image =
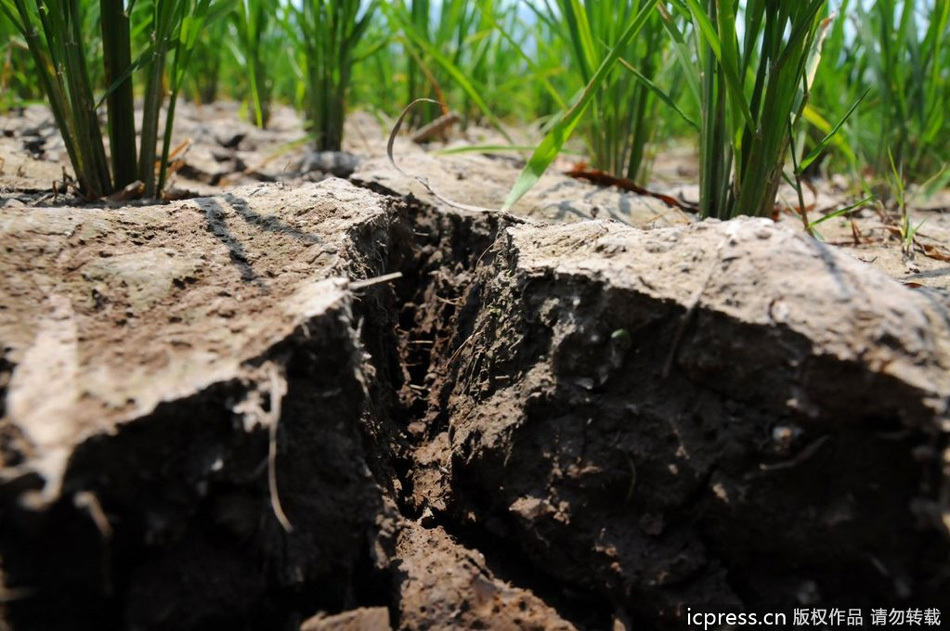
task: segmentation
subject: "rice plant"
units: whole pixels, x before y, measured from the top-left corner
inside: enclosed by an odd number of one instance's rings
[[[526,113],[537,115],[538,105],[534,103],[530,85],[536,84],[541,94],[550,94],[553,90],[549,77],[562,71],[560,64],[545,65],[529,51],[531,34],[526,23],[527,15],[522,16],[521,3],[501,0],[484,0],[476,4],[478,11],[473,33],[461,45],[463,51],[468,50],[458,59],[466,68],[492,114],[498,118],[521,117]],[[477,103],[466,94],[463,99],[462,115],[468,118],[488,119],[478,108]]]
[[[404,69],[402,65],[403,51],[396,41],[396,34],[382,11],[378,11],[369,22],[364,38],[365,47],[368,51],[361,63],[354,63],[351,85],[350,99],[358,107],[365,108],[373,112],[389,116],[398,114],[402,96],[402,73]],[[305,62],[301,54],[301,65]],[[391,95],[399,95],[396,99]]]
[[[872,88],[873,119],[868,121],[876,133],[871,146],[866,146],[866,159],[877,174],[886,174],[891,166],[889,152],[906,175],[915,179],[926,179],[950,160],[950,116],[946,111],[950,93],[950,41],[950,0],[890,0],[875,3],[867,8],[860,2],[855,5],[854,25],[857,31],[857,41],[865,60]]]
[[[307,95],[307,117],[315,137],[317,150],[339,151],[342,144],[346,96],[358,52],[357,48],[366,32],[377,7],[377,1],[363,2],[359,0],[303,0],[300,5],[293,5],[295,26],[298,30],[299,45],[304,54]]]
[[[429,0],[411,0],[408,4],[393,2],[383,5],[389,22],[399,31],[406,55],[405,79],[406,95],[410,102],[420,98],[434,99],[461,115],[464,121],[483,119],[507,136],[498,114],[529,110],[531,105],[518,97],[537,75],[536,68],[530,67],[530,56],[518,40],[519,34],[512,35],[505,29],[518,21],[517,3],[494,0],[448,0],[432,5],[438,7],[438,12],[431,11]],[[411,111],[408,123],[412,126],[418,126],[437,114],[437,109],[424,107]]]
[[[98,3],[76,0],[53,2],[49,0],[0,0],[0,8],[26,41],[37,70],[38,77],[64,141],[82,195],[88,199],[96,199],[123,188],[137,180],[142,182],[146,197],[154,197],[163,188],[176,100],[194,43],[209,9],[211,0],[157,0],[125,3],[121,0],[102,0]],[[89,28],[84,26],[93,10],[98,10],[102,45],[102,68],[105,84],[104,97],[107,104],[107,124],[111,153],[111,169],[106,154],[95,95],[91,59],[96,51],[82,45],[89,40]],[[140,67],[146,76],[139,147],[135,145],[135,114],[133,74]],[[133,62],[131,48],[133,14],[137,19],[136,27],[148,35],[149,47]],[[166,78],[169,92],[160,154],[157,150]],[[160,170],[156,174],[156,157],[160,155]],[[166,59],[171,56],[171,65],[166,69]]]
[[[557,115],[549,129],[531,156],[508,195],[503,205],[503,210],[510,210],[519,199],[532,188],[556,157],[579,124],[583,116],[610,74],[614,70],[626,46],[642,29],[656,9],[657,0],[648,0],[640,5],[638,12],[624,25],[613,46],[601,59],[586,85],[571,99],[570,106]]]
[[[805,0],[798,2],[776,2],[769,0],[749,0],[740,6],[739,0],[673,0],[672,6],[691,19],[696,64],[688,53],[686,39],[670,19],[666,23],[677,45],[702,111],[700,142],[700,210],[704,216],[728,218],[740,215],[758,216],[771,214],[783,172],[792,131],[801,119],[820,56],[822,19],[826,0]]]
[[[831,136],[829,149],[824,155],[837,166],[846,168],[855,174],[859,169],[859,147],[865,143],[857,138],[865,134],[865,127],[859,122],[863,111],[867,106],[866,99],[868,84],[865,80],[867,61],[850,30],[851,0],[840,0],[826,11],[826,17],[833,19],[822,47],[822,63],[811,86],[809,102],[802,113],[809,126],[800,145],[809,152],[840,123],[839,132]],[[805,165],[814,172],[816,166]]]
[[[541,120],[548,120],[567,107],[562,93],[569,93],[570,88],[563,85],[567,81],[571,81],[564,67],[563,40],[544,20],[535,19],[528,25],[519,22],[514,25],[524,31],[527,41],[520,47],[528,52],[529,66],[538,78],[528,86],[531,100],[530,111]],[[514,38],[512,31],[507,29],[504,31]]]
[[[19,103],[34,100],[40,97],[34,78],[35,70],[25,41],[4,12],[0,11],[0,112],[3,112]]]
[[[889,151],[910,179],[920,181],[930,178],[950,161],[950,117],[945,112],[950,93],[950,47],[947,43],[950,14],[950,0],[890,0],[872,4],[847,0],[838,0],[831,4],[837,16],[823,46],[823,63],[812,86],[811,103],[805,110],[805,118],[823,135],[859,100],[860,104],[831,146],[837,166],[845,165],[857,174],[879,180],[890,180]]]
[[[470,95],[475,92],[472,69],[467,62],[471,37],[476,27],[480,3],[461,0],[448,0],[434,4],[428,0],[409,0],[387,3],[385,9],[390,23],[401,32],[405,55],[405,98],[407,103],[422,99],[433,99],[445,104],[450,100],[455,110],[467,110],[456,97],[445,94],[453,83],[460,85]],[[407,123],[412,127],[418,127],[441,113],[430,107],[419,107],[410,112]]]
[[[206,27],[199,36],[193,52],[191,71],[186,79],[185,96],[194,102],[202,104],[211,104],[228,91],[221,89],[227,68],[222,42],[231,41],[228,20],[208,18]],[[215,3],[214,8],[220,7],[220,3]]]
[[[431,43],[432,39],[430,32],[430,18],[431,12],[429,0],[409,0],[408,11],[409,18],[408,22],[410,26],[406,27],[407,20],[397,12],[395,15],[402,18],[403,29],[417,38]],[[424,67],[422,61],[406,58],[406,79],[406,103],[412,102],[420,98],[431,98],[431,93],[433,86],[424,74],[428,69]],[[424,110],[419,109],[410,114],[409,124],[414,126],[420,123],[417,114]],[[443,14],[452,12],[451,2]],[[397,11],[401,6],[393,4]],[[464,24],[460,23],[460,31]],[[463,6],[463,3],[454,3]],[[428,74],[431,78],[431,70]]]
[[[340,148],[347,104],[395,115],[407,101],[430,96],[462,116],[463,125],[487,121],[507,136],[512,127],[539,124],[543,136],[507,201],[507,208],[532,185],[576,130],[592,167],[645,184],[654,146],[672,135],[699,145],[702,213],[717,217],[771,214],[780,181],[815,171],[823,155],[870,187],[893,180],[888,151],[909,185],[927,180],[937,187],[950,178],[950,120],[945,105],[950,97],[950,0],[617,0],[273,0],[0,0],[0,109],[45,94],[65,140],[81,194],[93,200],[140,180],[150,197],[163,189],[177,96],[183,89],[198,102],[228,96],[243,99],[254,123],[266,126],[272,103],[288,103],[302,110],[320,150]],[[421,108],[409,124],[427,122]]]
[[[649,14],[639,34],[619,49],[620,60],[623,65],[608,73],[600,87],[594,93],[589,113],[581,124],[581,132],[588,150],[591,166],[621,177],[642,181],[647,177],[646,147],[655,137],[659,89],[656,82],[661,72],[669,40],[664,30],[659,12]],[[646,0],[626,0],[608,3],[597,0],[546,0],[536,11],[539,21],[556,34],[569,54],[568,73],[574,80],[570,92],[578,91],[591,80],[600,62],[617,43],[626,26],[646,4]]]
[[[285,40],[280,23],[281,3],[277,0],[239,0],[234,16],[238,37],[231,40],[233,54],[244,71],[248,84],[248,99],[252,113],[252,120],[258,127],[265,128],[269,122],[274,78],[274,68],[283,51]]]

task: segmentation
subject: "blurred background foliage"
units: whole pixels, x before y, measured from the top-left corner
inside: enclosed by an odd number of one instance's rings
[[[414,97],[435,98],[460,115],[464,125],[478,124],[507,129],[522,127],[540,134],[577,98],[597,63],[612,46],[627,17],[636,12],[642,0],[607,2],[570,0],[212,0],[216,19],[207,20],[195,47],[180,98],[203,104],[223,99],[241,101],[247,120],[265,127],[276,102],[298,108],[319,137],[334,133],[315,128],[332,124],[337,111],[363,109],[389,121]],[[947,41],[950,0],[829,0],[822,17],[833,17],[823,43],[822,56],[793,146],[804,157],[840,124],[822,157],[809,170],[840,173],[857,178],[884,178],[890,172],[889,153],[910,182],[947,181],[950,158],[950,48]],[[693,48],[676,48],[662,14],[677,22],[677,30],[688,39],[695,25],[675,10],[678,2],[660,2],[656,13],[621,53],[621,61],[602,85],[578,128],[590,164],[621,177],[647,181],[652,157],[668,143],[696,144],[699,107],[686,67],[700,63]],[[26,42],[0,12],[0,110],[43,99]],[[88,55],[100,55],[98,0],[73,0],[83,5]],[[433,106],[416,110],[409,123],[418,127],[443,113]],[[97,95],[106,91],[101,63],[90,63]],[[132,32],[134,52],[149,47],[146,31]],[[738,0],[738,13],[742,14],[747,1]]]

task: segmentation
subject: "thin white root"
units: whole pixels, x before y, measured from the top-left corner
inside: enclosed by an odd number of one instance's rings
[[[393,273],[387,274],[372,278],[350,282],[348,287],[352,290],[356,290],[384,283],[402,278],[402,272],[395,272]]]
[[[93,521],[103,540],[107,540],[111,539],[113,532],[111,525],[96,495],[90,491],[81,491],[72,498],[75,507],[86,510],[91,520]]]
[[[277,434],[281,411],[282,398],[287,389],[286,379],[279,371],[276,364],[271,363],[268,368],[270,381],[269,444],[268,467],[268,478],[271,507],[278,521],[287,533],[293,532],[293,528],[282,507],[278,492],[276,468],[277,446]]]

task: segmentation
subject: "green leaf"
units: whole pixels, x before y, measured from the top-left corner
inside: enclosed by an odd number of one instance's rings
[[[833,140],[839,131],[870,91],[870,85],[855,102],[850,107],[843,117],[838,122],[815,147],[801,162],[798,168],[798,173],[801,173],[819,157]]]
[[[698,132],[700,131],[700,126],[694,121],[684,112],[680,108],[676,103],[674,99],[661,89],[657,85],[624,59],[620,57],[619,62],[628,70],[645,86],[684,120],[688,124]]]
[[[809,229],[812,229],[824,222],[832,219],[846,215],[857,209],[866,205],[874,200],[876,196],[870,195],[846,207],[833,212],[826,215],[821,218],[809,223]]]

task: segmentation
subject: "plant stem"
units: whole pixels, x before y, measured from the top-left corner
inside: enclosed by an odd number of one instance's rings
[[[173,9],[171,0],[156,0],[156,6],[154,10],[153,50],[148,67],[148,78],[144,100],[139,167],[139,178],[145,185],[145,197],[156,197],[156,180],[155,167],[157,148],[159,114],[163,99],[162,83],[164,75],[165,59],[170,37],[171,15]]]
[[[136,157],[134,109],[129,15],[125,13],[122,0],[100,0],[101,25],[107,90],[108,124],[114,187],[120,189],[136,180]]]

